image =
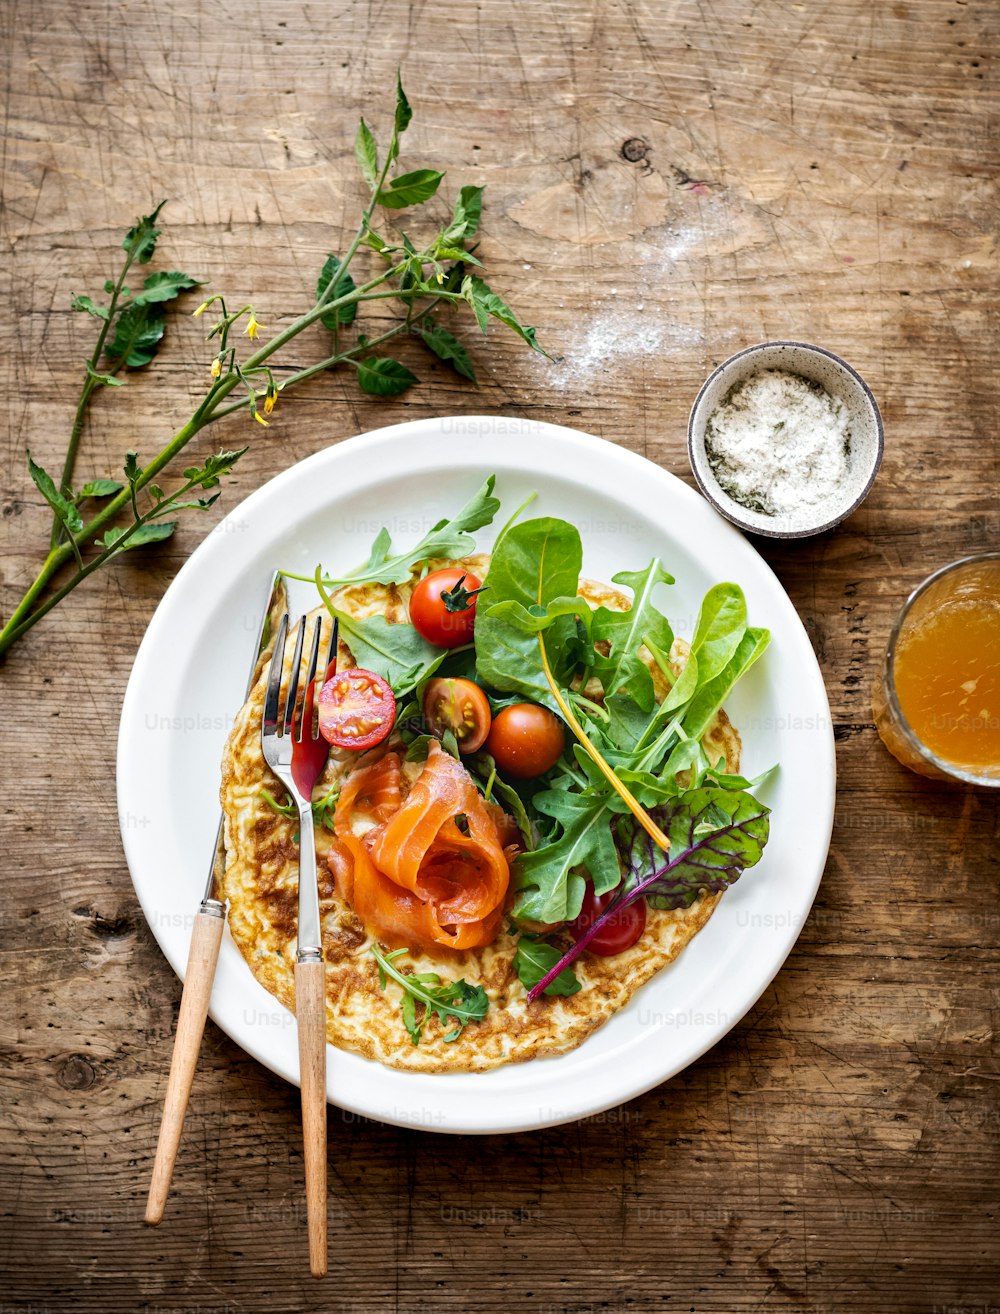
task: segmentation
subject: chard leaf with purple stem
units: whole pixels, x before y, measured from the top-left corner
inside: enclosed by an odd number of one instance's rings
[[[688,908],[701,891],[720,892],[737,880],[744,870],[758,863],[769,835],[768,808],[746,792],[711,786],[686,791],[651,813],[670,839],[670,853],[663,853],[638,826],[625,827],[625,858],[629,869],[616,898],[529,992],[529,1002],[539,997],[549,984],[582,953],[603,927],[615,914],[648,895],[652,905],[663,908]]]

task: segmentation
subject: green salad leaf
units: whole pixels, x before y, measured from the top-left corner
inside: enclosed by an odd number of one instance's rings
[[[437,973],[403,973],[394,965],[397,958],[409,952],[406,948],[384,953],[374,944],[370,949],[378,964],[380,985],[384,991],[390,978],[404,990],[400,1008],[404,1024],[414,1046],[419,1044],[425,1026],[431,1015],[437,1015],[443,1025],[451,1028],[443,1039],[454,1043],[468,1023],[482,1020],[489,1008],[489,999],[482,986],[474,986],[463,979],[443,982]]]
[[[521,982],[529,991],[541,982],[562,956],[553,945],[523,933],[519,938],[514,960],[514,968]],[[567,968],[551,980],[545,987],[543,993],[550,996],[572,996],[580,991],[582,984],[572,969]]]

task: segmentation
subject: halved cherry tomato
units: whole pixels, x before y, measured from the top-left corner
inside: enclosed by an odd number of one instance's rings
[[[646,899],[640,899],[612,915],[587,945],[587,950],[601,956],[613,956],[629,948],[639,940],[646,926]],[[618,892],[613,890],[596,897],[592,886],[588,883],[584,896],[581,913],[567,928],[578,938],[602,915]]]
[[[353,668],[333,674],[323,685],[319,697],[319,726],[322,736],[334,747],[362,751],[381,743],[392,729],[396,712],[396,703],[391,688],[384,678],[368,670]]]
[[[477,594],[483,587],[481,582],[475,575],[457,568],[444,568],[432,572],[419,582],[411,597],[409,606],[410,620],[421,636],[437,646],[451,648],[471,642],[474,628]]]
[[[551,711],[537,704],[521,703],[502,708],[494,718],[487,743],[487,749],[502,772],[517,779],[530,779],[543,774],[554,766],[565,748],[565,736],[561,722]]]
[[[491,714],[488,700],[482,689],[472,681],[462,678],[434,678],[427,685],[423,700],[423,714],[430,733],[440,737],[448,730],[454,734],[460,753],[474,753],[482,746],[490,730]]]

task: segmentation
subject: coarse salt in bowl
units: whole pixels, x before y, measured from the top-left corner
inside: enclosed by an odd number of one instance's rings
[[[688,428],[689,459],[700,489],[721,514],[744,530],[770,537],[806,537],[833,527],[853,512],[867,496],[881,464],[884,442],[881,415],[870,389],[858,373],[840,357],[822,348],[797,341],[776,341],[749,347],[721,364],[704,383],[693,405]]]

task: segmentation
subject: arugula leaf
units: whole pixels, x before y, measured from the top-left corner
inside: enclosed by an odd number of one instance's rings
[[[354,322],[357,312],[357,301],[325,311],[320,317],[321,323],[331,331]],[[317,281],[316,294],[317,302],[321,299],[340,267],[340,261],[336,256],[329,254]],[[356,284],[349,273],[338,276],[332,296],[337,299],[356,290]]]
[[[141,368],[149,364],[155,355],[165,330],[165,320],[162,310],[134,303],[125,308],[116,321],[113,339],[105,349],[105,358],[118,364],[123,363],[130,368]]]
[[[391,537],[387,528],[383,527],[376,537],[368,558],[362,565],[340,577],[323,577],[323,584],[329,590],[345,585],[370,583],[401,584],[408,580],[415,565],[428,558],[460,558],[474,552],[476,545],[473,533],[491,523],[501,503],[493,494],[496,476],[491,474],[464,506],[453,517],[439,520],[415,546],[403,552],[393,553]]]
[[[79,511],[73,500],[64,496],[58,490],[52,477],[41,467],[34,462],[29,451],[27,455],[28,470],[32,480],[69,535],[79,534],[83,528],[83,521]]]
[[[585,867],[598,894],[604,893],[620,884],[621,870],[610,826],[610,799],[608,795],[590,792],[576,793],[563,790],[548,790],[536,794],[532,801],[537,811],[558,821],[562,832],[558,838],[516,858],[514,864],[515,887],[518,892],[512,912],[515,920],[551,923],[573,920],[581,911],[586,879],[575,869]]]
[[[378,191],[377,202],[386,208],[396,210],[423,203],[435,194],[444,176],[444,172],[428,169],[420,169],[400,175]]]
[[[409,950],[398,949],[384,955],[375,944],[370,949],[378,964],[380,985],[384,991],[390,978],[404,989],[401,1005],[402,1019],[414,1046],[419,1044],[424,1027],[431,1016],[435,1013],[445,1027],[454,1022],[454,1026],[443,1038],[449,1042],[454,1042],[468,1023],[482,1020],[489,1008],[489,999],[482,986],[473,986],[463,979],[443,983],[437,973],[404,973],[394,966],[394,960]],[[423,1005],[422,1013],[418,1018],[417,1005]]]
[[[379,169],[377,145],[374,136],[362,116],[359,122],[355,143],[355,155],[364,178],[369,187],[374,188],[376,183]]]
[[[525,988],[529,990],[539,983],[562,956],[552,944],[522,934],[518,941],[514,962],[515,971]],[[582,985],[573,970],[568,967],[550,982],[542,993],[552,996],[571,996],[581,989]]]
[[[643,571],[617,573],[612,581],[630,589],[633,595],[632,605],[628,611],[617,611],[601,606],[595,611],[592,635],[595,644],[609,644],[610,652],[606,657],[598,649],[593,662],[593,670],[600,680],[608,698],[627,684],[629,693],[642,711],[649,713],[655,702],[655,690],[650,672],[639,651],[648,636],[663,651],[668,653],[674,638],[668,621],[654,605],[652,599],[658,584],[674,584],[674,579],[655,557]]]
[[[451,333],[427,317],[418,326],[418,331],[423,341],[438,358],[450,364],[457,373],[473,382],[477,381],[475,371],[468,352],[464,345]]]
[[[381,358],[369,357],[358,363],[357,372],[358,382],[363,391],[375,396],[393,396],[398,395],[414,384],[419,382],[418,378],[408,369],[400,363],[390,358]]]

